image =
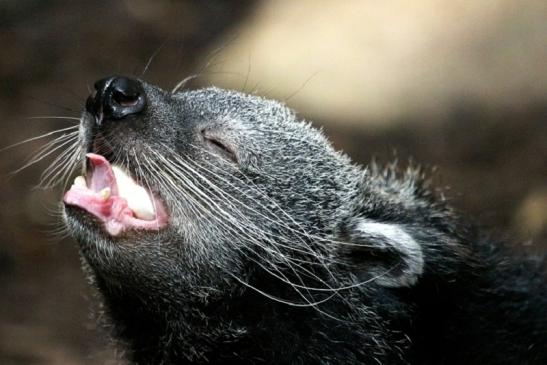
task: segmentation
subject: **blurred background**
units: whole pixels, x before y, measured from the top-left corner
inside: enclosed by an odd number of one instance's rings
[[[397,158],[403,165],[411,159],[425,166],[464,216],[503,237],[510,236],[517,250],[546,250],[547,231],[547,3],[541,0],[443,1],[439,0],[345,1],[303,0],[224,1],[218,0],[107,1],[5,0],[0,1],[0,148],[71,124],[70,120],[29,118],[48,116],[78,117],[95,80],[111,74],[135,75],[169,90],[189,75],[198,75],[189,86],[193,88],[213,84],[282,100],[329,135],[335,145],[363,164],[374,158],[384,163]],[[43,138],[0,153],[0,364],[117,364],[116,353],[89,315],[93,296],[80,270],[76,247],[71,240],[55,237],[59,225],[52,211],[63,193],[58,189],[32,189],[53,158],[47,158],[11,177],[8,172],[18,169],[49,138]]]

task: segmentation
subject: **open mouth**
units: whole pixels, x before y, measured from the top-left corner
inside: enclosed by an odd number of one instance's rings
[[[64,196],[65,204],[76,206],[97,217],[104,225],[107,232],[112,236],[116,236],[129,229],[158,230],[167,225],[168,216],[162,203],[148,190],[139,184],[126,172],[116,165],[112,166],[104,156],[88,152],[87,157],[91,167],[91,171],[86,178],[82,176],[75,177],[74,183]]]

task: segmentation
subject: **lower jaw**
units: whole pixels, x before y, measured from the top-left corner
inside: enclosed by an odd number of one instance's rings
[[[139,233],[147,233],[145,232],[157,233],[166,227],[167,223],[162,221],[158,218],[149,221],[141,220],[131,216],[125,216],[121,217],[121,221],[112,219],[113,220],[104,220],[89,212],[85,209],[76,205],[64,203],[64,213],[67,219],[71,219],[75,221],[77,225],[81,225],[90,230],[99,232],[106,236],[113,238],[125,235],[132,232]]]

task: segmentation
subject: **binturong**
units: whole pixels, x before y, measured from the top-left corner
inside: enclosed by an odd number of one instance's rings
[[[78,242],[84,269],[98,293],[112,332],[131,363],[143,364],[547,364],[547,268],[545,257],[526,257],[484,237],[461,221],[417,169],[358,165],[332,147],[324,135],[280,103],[255,96],[214,88],[168,92],[137,79],[115,76],[97,81],[94,94],[89,97],[79,124],[78,140],[71,161],[82,166],[81,175],[64,195],[63,216],[68,231]]]

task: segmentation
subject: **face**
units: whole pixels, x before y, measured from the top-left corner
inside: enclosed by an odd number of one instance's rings
[[[103,281],[148,293],[169,293],[170,297],[191,294],[203,298],[248,287],[256,288],[255,274],[259,272],[280,283],[294,283],[295,276],[301,282],[303,276],[319,279],[317,268],[326,267],[329,259],[328,248],[324,241],[334,228],[333,223],[359,182],[357,173],[346,158],[334,151],[322,134],[305,123],[296,121],[293,113],[279,103],[235,92],[212,88],[172,94],[138,80],[112,76],[97,82],[95,94],[89,97],[81,120],[79,136],[81,150],[85,152],[82,176],[77,177],[64,197],[64,219],[71,234],[77,238],[85,261]]]

